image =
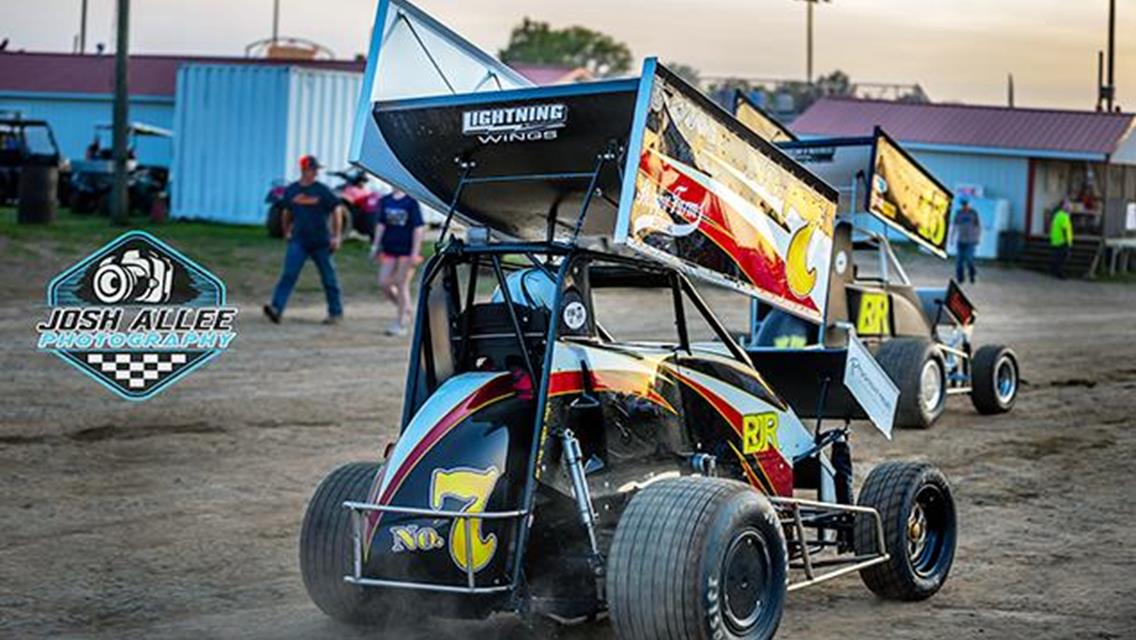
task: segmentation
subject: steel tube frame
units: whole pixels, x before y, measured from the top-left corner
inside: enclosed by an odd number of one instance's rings
[[[803,569],[807,579],[788,584],[787,590],[790,592],[889,561],[891,556],[887,553],[881,515],[873,508],[854,505],[844,505],[803,499],[766,496],[772,505],[790,513],[788,520],[782,519],[782,526],[793,526],[797,531],[800,538],[801,563],[793,568]],[[805,526],[802,521],[801,508],[818,511],[839,512],[868,515],[872,517],[875,525],[877,555],[866,558],[868,556],[856,556],[849,558],[826,558],[814,562],[804,537]],[[846,564],[839,569],[817,575],[813,569]]]

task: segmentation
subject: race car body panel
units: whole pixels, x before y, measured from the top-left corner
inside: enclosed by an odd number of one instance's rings
[[[421,406],[392,450],[371,491],[368,504],[440,511],[475,513],[500,511],[517,502],[524,456],[517,447],[528,449],[526,434],[533,411],[532,399],[519,390],[519,379],[511,372],[472,372],[453,376]],[[470,519],[467,541],[466,520],[375,510],[366,512],[364,559],[368,574],[387,580],[416,580],[464,585],[471,567],[479,583],[503,579],[506,551],[515,523],[506,520]]]
[[[594,498],[625,491],[628,484],[645,480],[641,468],[671,465],[677,471],[690,471],[690,459],[697,454],[709,454],[762,491],[775,495],[791,495],[793,483],[793,461],[810,447],[811,435],[753,369],[708,350],[694,349],[689,353],[658,345],[559,342],[550,379],[547,433],[567,428],[576,433],[594,472],[589,474],[589,484]],[[560,445],[556,438],[546,438],[542,447],[541,482],[571,496],[568,478],[559,472]],[[573,402],[582,395],[594,397],[598,402],[588,413],[572,412]]]

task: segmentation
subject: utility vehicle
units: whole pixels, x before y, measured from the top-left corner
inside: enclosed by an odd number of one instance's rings
[[[356,140],[356,162],[423,201],[449,212],[438,253],[424,266],[398,438],[379,461],[344,465],[323,480],[306,510],[300,542],[300,565],[306,589],[317,606],[339,621],[389,625],[433,615],[477,618],[500,610],[569,624],[608,615],[618,638],[769,638],[777,630],[787,592],[856,571],[878,596],[901,600],[927,599],[943,585],[952,564],[956,537],[955,507],[947,478],[928,463],[887,462],[874,468],[855,497],[847,420],[868,418],[889,435],[898,392],[847,324],[844,347],[741,349],[693,283],[707,280],[806,317],[824,320],[837,193],[650,58],[641,78],[529,89],[508,70],[405,2],[380,3]],[[444,83],[456,93],[386,99],[390,79],[406,60],[390,51],[408,43],[435,47],[432,60],[452,60],[454,47],[466,53],[464,66]],[[629,340],[606,328],[609,311],[632,305],[655,340]],[[464,241],[451,234],[451,217],[469,228]],[[767,381],[796,379],[779,394]]]
[[[83,159],[72,162],[70,185],[69,206],[75,213],[109,213],[110,199],[114,176],[113,147],[113,125],[109,123],[95,125],[95,133]],[[165,141],[165,146],[172,146],[173,131],[140,122],[127,123],[128,153],[127,169],[128,173],[127,193],[129,210],[148,215],[153,213],[155,207],[168,208],[169,167],[139,159],[139,145],[145,141]]]

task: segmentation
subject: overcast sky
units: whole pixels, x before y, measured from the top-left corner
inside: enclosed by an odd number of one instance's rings
[[[920,83],[933,100],[1005,104],[1007,73],[1014,73],[1018,106],[1090,108],[1095,104],[1096,52],[1106,46],[1107,0],[836,0],[816,8],[816,72],[841,69],[859,81]],[[418,0],[417,4],[477,44],[493,52],[505,44],[511,27],[525,15],[560,26],[579,24],[604,31],[627,43],[637,58],[651,55],[692,65],[706,75],[736,75],[796,79],[804,76],[805,5],[797,0]],[[270,34],[272,0],[133,0],[131,45],[134,52],[241,55],[245,44]],[[311,37],[346,58],[365,50],[377,0],[282,0],[281,34]],[[34,51],[69,51],[78,28],[80,0],[6,1],[0,36],[11,39],[10,49]],[[1136,109],[1136,0],[1118,0],[1117,101],[1129,111]],[[91,0],[88,43],[112,42],[113,0]]]

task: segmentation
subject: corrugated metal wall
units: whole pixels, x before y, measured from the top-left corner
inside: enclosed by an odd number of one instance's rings
[[[262,224],[266,211],[264,198],[273,181],[297,178],[296,159],[306,153],[316,154],[331,170],[346,165],[353,113],[361,81],[361,74],[272,66],[190,64],[178,70],[177,110],[174,126],[177,142],[173,170],[172,216],[240,224]]]
[[[51,125],[63,156],[74,159],[82,159],[93,137],[96,124],[111,123],[113,102],[111,94],[41,94],[25,92],[16,93],[2,92],[0,96],[0,110],[14,110],[22,112],[23,117],[47,120]],[[174,98],[158,96],[134,96],[130,102],[130,119],[169,129],[174,125]],[[136,149],[139,160],[144,163],[169,166],[172,158],[172,146],[169,140],[140,137]],[[111,141],[109,135],[103,138],[103,145],[109,145]]]
[[[911,153],[947,187],[953,190],[961,184],[982,185],[985,199],[1007,199],[1010,204],[1010,230],[1024,231],[1028,180],[1028,159],[1023,158],[989,155],[953,153],[915,149]]]
[[[295,68],[290,75],[290,87],[286,158],[288,163],[290,180],[298,178],[298,166],[295,159],[304,154],[314,154],[330,171],[347,168],[354,116],[362,81],[361,74]]]

